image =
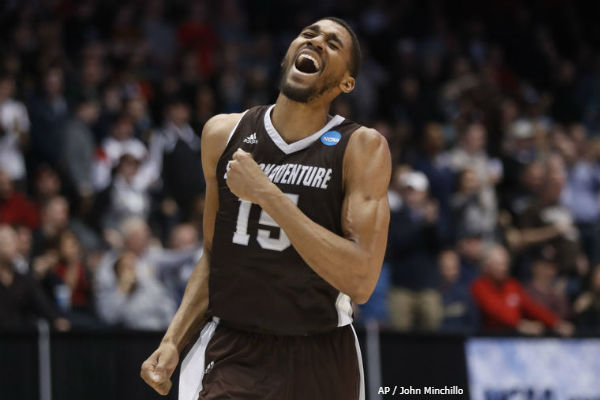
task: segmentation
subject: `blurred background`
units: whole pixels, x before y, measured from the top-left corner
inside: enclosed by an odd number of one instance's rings
[[[378,386],[458,386],[465,391],[454,398],[600,399],[600,295],[600,2],[548,0],[526,1],[323,1],[3,0],[0,4],[0,376],[5,399],[154,398],[138,376],[139,366],[158,343],[180,301],[187,280],[202,250],[203,175],[200,160],[200,135],[204,123],[214,114],[240,111],[276,100],[280,62],[290,42],[305,25],[330,14],[347,19],[361,39],[363,62],[355,91],[336,100],[331,111],[379,130],[389,141],[394,168],[389,195],[392,212],[387,255],[375,294],[355,312],[368,375],[367,399],[379,399]]]

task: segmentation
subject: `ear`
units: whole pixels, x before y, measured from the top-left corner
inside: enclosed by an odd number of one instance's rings
[[[345,93],[349,93],[352,92],[355,86],[355,79],[351,76],[347,75],[340,83],[339,88],[340,86],[341,91]]]

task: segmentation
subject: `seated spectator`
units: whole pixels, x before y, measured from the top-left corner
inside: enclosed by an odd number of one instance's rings
[[[30,325],[37,316],[47,319],[56,330],[65,331],[70,328],[69,321],[62,317],[54,306],[52,301],[45,295],[42,289],[36,281],[28,275],[17,272],[14,267],[13,262],[18,253],[16,232],[7,225],[0,225],[0,328],[20,328]]]
[[[473,297],[481,313],[483,331],[499,333],[515,331],[527,335],[540,335],[548,328],[561,335],[568,336],[573,333],[573,326],[549,310],[532,299],[516,279],[509,277],[509,255],[503,247],[498,245],[493,245],[487,250],[483,262],[484,274],[473,282],[471,289]]]
[[[545,246],[533,261],[532,270],[532,277],[530,283],[526,286],[526,290],[533,300],[544,306],[558,316],[559,318],[564,319],[569,316],[569,308],[568,301],[565,289],[565,282],[557,280],[558,267],[556,261],[556,250],[551,246]]]
[[[35,202],[40,209],[49,200],[57,196],[61,196],[63,192],[63,187],[61,179],[56,170],[45,164],[39,166],[35,172],[34,189],[33,193]]]
[[[460,280],[469,286],[481,273],[481,261],[485,244],[482,238],[482,234],[476,230],[463,229],[457,232],[457,240],[456,249],[460,262]]]
[[[38,211],[35,205],[21,192],[15,189],[13,182],[8,173],[0,168],[0,223],[13,225],[18,224],[27,226],[31,229],[37,228],[39,221]]]
[[[460,279],[461,271],[460,261],[456,252],[450,249],[446,249],[440,253],[438,260],[438,264],[440,272],[440,283],[439,290],[442,296],[443,310],[443,317],[441,330],[445,332],[459,332],[461,333],[474,332],[477,328],[478,319],[476,310],[469,291],[469,286],[464,281]]]
[[[30,259],[32,240],[32,232],[30,228],[24,225],[16,225],[14,228],[17,235],[17,257],[12,261],[16,271],[22,274],[28,274],[30,271]]]
[[[575,319],[577,324],[577,328],[583,333],[591,333],[596,334],[600,333],[600,265],[597,265],[592,271],[590,279],[589,289],[579,296],[574,303],[573,309],[575,314]]]
[[[435,255],[439,247],[438,212],[436,204],[427,197],[428,181],[422,172],[406,172],[400,174],[393,187],[400,192],[402,202],[399,208],[391,212],[387,261],[391,269],[391,285],[388,296],[389,308],[391,322],[394,327],[401,330],[421,329],[434,330],[438,328],[442,317],[442,307],[440,295],[436,289],[438,275],[435,263]]]
[[[26,177],[26,169],[22,149],[28,141],[29,135],[30,123],[27,110],[23,104],[13,98],[15,89],[15,79],[7,75],[4,75],[0,77],[0,169],[6,171],[12,180],[23,184]]]
[[[176,251],[196,251],[197,255],[195,259],[191,259],[186,263],[182,265],[177,269],[166,269],[161,275],[161,280],[169,289],[171,293],[175,293],[177,302],[181,301],[188,281],[202,253],[203,246],[199,239],[198,230],[191,224],[184,223],[176,226],[172,229],[169,241],[169,249]]]
[[[150,233],[147,223],[143,220],[136,218],[129,218],[123,224],[121,228],[123,252],[129,252],[135,255],[136,282],[152,281],[149,286],[161,286],[160,277],[166,274],[172,274],[184,265],[195,261],[197,256],[198,248],[175,250],[167,250],[154,246],[150,246]],[[118,312],[114,298],[118,290],[118,281],[114,271],[114,265],[122,252],[116,249],[107,253],[100,262],[96,275],[94,291],[96,298],[96,304],[98,315],[105,321],[113,321]],[[178,294],[165,291],[171,299],[176,299]]]
[[[39,228],[33,232],[32,252],[31,256],[34,258],[43,254],[45,250],[53,246],[58,240],[63,231],[68,227],[69,221],[69,206],[65,198],[60,196],[56,196],[48,200],[46,204],[42,207],[41,214],[41,223]]]
[[[77,238],[72,231],[66,230],[61,233],[58,243],[57,261],[46,276],[44,286],[49,288],[50,292],[57,304],[67,316],[74,326],[93,327],[95,323],[92,290],[92,277],[85,265],[82,248]]]
[[[124,252],[117,260],[114,265],[114,271],[117,281],[117,289],[109,299],[113,313],[103,315],[105,322],[112,324],[119,324],[129,329],[162,330],[167,328],[176,310],[176,305],[159,281],[146,279],[142,280],[138,279],[136,266],[137,256],[130,252]]]

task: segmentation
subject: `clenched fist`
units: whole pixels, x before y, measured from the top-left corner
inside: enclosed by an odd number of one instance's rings
[[[227,172],[227,184],[233,194],[242,199],[247,200],[258,205],[263,197],[269,190],[273,190],[276,186],[270,182],[268,178],[253,158],[251,154],[239,149],[234,153],[232,161],[229,164],[229,169]]]
[[[140,374],[144,381],[161,395],[167,395],[173,385],[170,378],[178,363],[179,359],[178,351],[174,344],[167,343],[161,343],[158,349],[142,364]]]

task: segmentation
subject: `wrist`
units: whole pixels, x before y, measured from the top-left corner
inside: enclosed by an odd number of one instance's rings
[[[257,204],[263,209],[268,211],[268,210],[272,204],[276,204],[279,201],[281,201],[281,197],[283,193],[276,185],[269,181],[269,182],[265,187],[260,190],[257,196]]]
[[[180,353],[182,349],[180,347],[180,341],[178,341],[173,337],[167,333],[167,335],[165,335],[161,341],[160,346],[172,346],[176,348],[178,353]]]

